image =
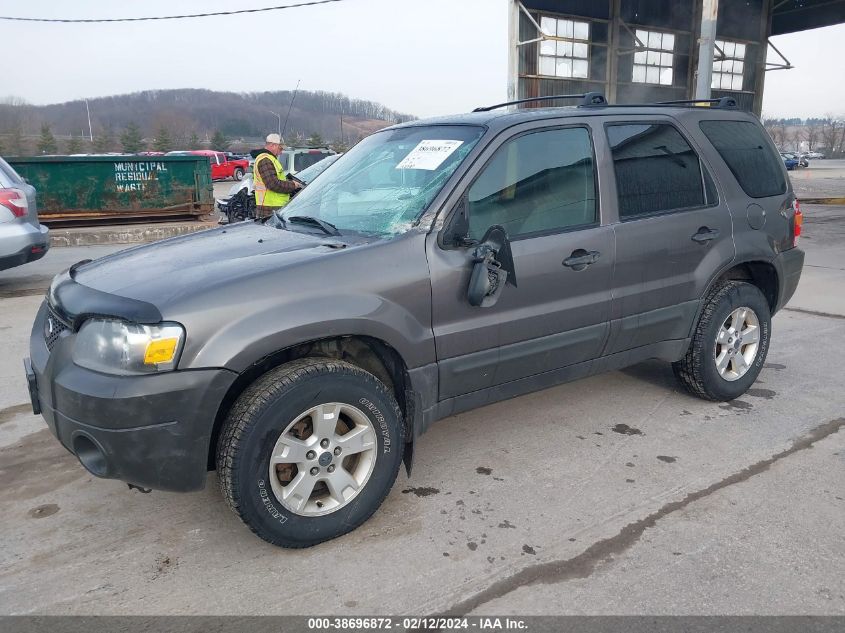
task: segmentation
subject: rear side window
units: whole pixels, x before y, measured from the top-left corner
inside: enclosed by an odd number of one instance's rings
[[[11,165],[10,165],[2,158],[0,158],[0,182],[2,182],[3,186],[10,186],[23,183],[22,179]]]
[[[772,149],[765,137],[763,129],[754,123],[746,121],[710,121],[700,121],[700,128],[721,156],[746,194],[754,198],[760,198],[784,194],[787,190],[780,157]]]
[[[533,234],[549,233],[592,224],[597,221],[596,191],[592,145],[588,131],[583,128],[564,128],[529,133],[508,141],[498,149],[468,191],[469,236],[479,240],[490,226],[503,225],[511,238]]]
[[[689,208],[705,206],[705,176],[698,156],[681,134],[672,125],[655,123],[635,124],[607,125],[607,134],[611,148],[616,179],[620,219],[624,220],[639,216],[650,215]]]

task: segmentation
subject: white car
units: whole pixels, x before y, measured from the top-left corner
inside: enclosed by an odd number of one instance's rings
[[[817,151],[810,151],[805,154],[807,158],[812,159],[824,159],[825,155]]]
[[[235,183],[230,189],[226,198],[215,200],[221,216],[221,223],[226,223],[250,217],[251,209],[254,205],[254,183],[252,170],[240,181]],[[342,154],[323,154],[323,158],[298,172],[294,175],[288,173],[289,177],[298,181],[303,185],[307,185],[338,159]]]

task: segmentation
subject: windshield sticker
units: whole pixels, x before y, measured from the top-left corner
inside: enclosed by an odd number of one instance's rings
[[[435,170],[464,142],[457,140],[422,140],[396,167],[396,169],[408,169]]]

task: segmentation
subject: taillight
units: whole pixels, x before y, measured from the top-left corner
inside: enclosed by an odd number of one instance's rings
[[[798,200],[794,199],[792,204],[793,214],[793,247],[797,246],[801,233],[803,221],[803,215],[800,208],[800,204]]]
[[[0,189],[0,205],[10,210],[15,217],[22,217],[27,214],[28,204],[25,193],[19,189],[11,188]]]

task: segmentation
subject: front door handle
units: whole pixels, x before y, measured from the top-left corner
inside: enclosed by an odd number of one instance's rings
[[[600,252],[596,251],[587,251],[583,249],[577,249],[572,252],[571,256],[562,261],[562,265],[571,268],[576,271],[579,271],[596,262],[600,256]]]
[[[704,244],[715,239],[720,235],[720,231],[717,229],[710,229],[705,226],[699,228],[697,232],[690,238],[700,244]]]

